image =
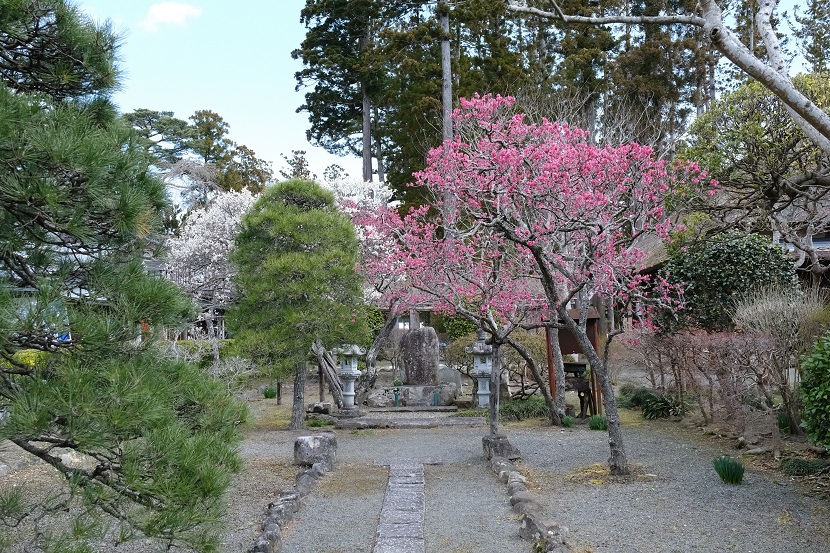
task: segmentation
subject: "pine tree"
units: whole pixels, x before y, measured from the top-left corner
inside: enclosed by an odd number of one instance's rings
[[[0,75],[0,341],[0,437],[46,462],[66,478],[66,490],[79,499],[78,522],[62,537],[79,550],[99,519],[121,525],[125,535],[148,536],[206,551],[217,542],[211,523],[220,516],[222,495],[238,465],[235,428],[244,414],[223,388],[197,368],[166,359],[156,346],[166,327],[182,324],[193,314],[192,304],[171,283],[148,274],[142,262],[167,202],[163,184],[149,174],[150,158],[141,137],[121,121],[106,95],[111,91],[116,38],[104,29],[96,29],[62,0],[35,0],[4,5],[0,40],[17,40],[18,68]],[[61,538],[60,532],[38,533],[29,525],[59,510],[62,518],[66,496],[54,495],[47,500],[19,489],[2,499],[0,517],[7,524],[21,523],[30,545],[43,548]],[[80,463],[68,461],[65,452],[75,452]]]
[[[288,180],[266,190],[243,219],[232,258],[237,268],[236,282],[239,290],[238,304],[228,314],[227,322],[233,331],[238,344],[275,377],[291,374],[295,375],[295,394],[291,428],[302,428],[304,418],[303,392],[307,361],[314,341],[330,347],[346,342],[359,344],[365,340],[365,319],[362,315],[362,281],[355,271],[358,255],[358,243],[353,226],[345,216],[336,210],[333,195],[312,181]]]

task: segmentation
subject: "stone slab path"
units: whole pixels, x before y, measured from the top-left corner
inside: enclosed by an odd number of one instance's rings
[[[376,543],[372,553],[424,553],[424,519],[425,503],[424,488],[425,480],[423,464],[413,462],[392,464],[389,468],[389,480],[380,514]]]

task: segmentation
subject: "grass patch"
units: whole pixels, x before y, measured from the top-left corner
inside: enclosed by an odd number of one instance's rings
[[[588,425],[591,430],[600,430],[604,431],[608,429],[608,422],[606,417],[599,415],[594,415],[588,418]]]
[[[713,464],[716,472],[724,483],[735,485],[741,484],[743,479],[745,469],[743,464],[739,460],[723,455],[713,460]]]

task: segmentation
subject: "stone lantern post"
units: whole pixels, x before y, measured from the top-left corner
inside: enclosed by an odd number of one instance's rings
[[[490,382],[492,369],[493,351],[492,345],[486,344],[486,333],[480,329],[477,332],[477,340],[471,347],[465,348],[465,352],[474,356],[473,361],[473,368],[471,372],[471,376],[476,379],[478,384],[477,400],[476,407],[483,408],[489,406],[490,386]]]
[[[338,357],[339,361],[339,365],[338,376],[343,386],[342,396],[343,396],[343,409],[353,409],[356,407],[354,399],[355,395],[354,383],[360,375],[358,368],[358,357],[365,355],[366,352],[358,346],[352,344],[350,345],[344,345],[339,348],[332,349],[332,353]]]

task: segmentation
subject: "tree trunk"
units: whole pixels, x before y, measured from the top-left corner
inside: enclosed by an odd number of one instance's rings
[[[554,372],[548,376],[554,379],[555,387],[555,394],[553,401],[560,420],[561,421],[565,415],[565,381],[564,362],[559,339],[559,328],[553,327],[548,334],[550,341],[549,346],[552,354],[553,366]]]
[[[372,180],[371,123],[371,102],[366,83],[361,80],[362,106],[362,159],[363,165],[362,170],[364,182],[371,182]],[[371,29],[367,25],[364,36],[361,39],[360,47],[361,51],[367,48],[371,40]]]
[[[500,347],[500,343],[494,342],[492,351],[493,359],[491,370],[490,381],[489,416],[489,422],[490,434],[494,435],[498,434],[499,411],[500,403],[501,378],[500,355],[499,351]]]
[[[305,389],[307,368],[305,362],[301,362],[297,368],[294,377],[294,389],[292,411],[291,421],[289,426],[289,430],[299,430],[305,428],[305,416],[304,393]]]
[[[448,148],[447,143],[453,139],[452,116],[452,79],[451,60],[449,14],[449,6],[444,2],[440,2],[438,6],[439,16],[439,21],[442,31],[441,42],[440,40],[442,71],[442,138],[446,148]],[[449,191],[445,191],[443,197],[442,216],[444,228],[453,232],[456,207],[457,201],[454,194]]]
[[[560,318],[577,339],[591,366],[591,370],[597,377],[603,396],[603,403],[608,424],[610,455],[608,462],[611,474],[616,476],[629,474],[629,469],[625,452],[620,420],[613,389],[607,367],[603,360],[598,354],[588,338],[587,334],[569,314],[565,306],[560,306],[558,310]]]
[[[367,352],[366,361],[367,371],[374,371],[377,357],[379,353],[382,344],[389,336],[394,329],[396,325],[398,317],[398,313],[397,309],[399,304],[396,300],[390,308],[383,326]]]
[[[373,104],[374,122],[374,134],[375,154],[377,169],[378,182],[385,182],[384,162],[382,144],[380,134],[379,124],[380,119],[378,106]]]
[[[337,374],[337,365],[335,361],[319,340],[315,340],[312,345],[312,350],[317,358],[319,367],[321,368],[323,376],[328,384],[330,392],[334,401],[338,408],[342,408],[343,404],[342,389],[342,385]]]

